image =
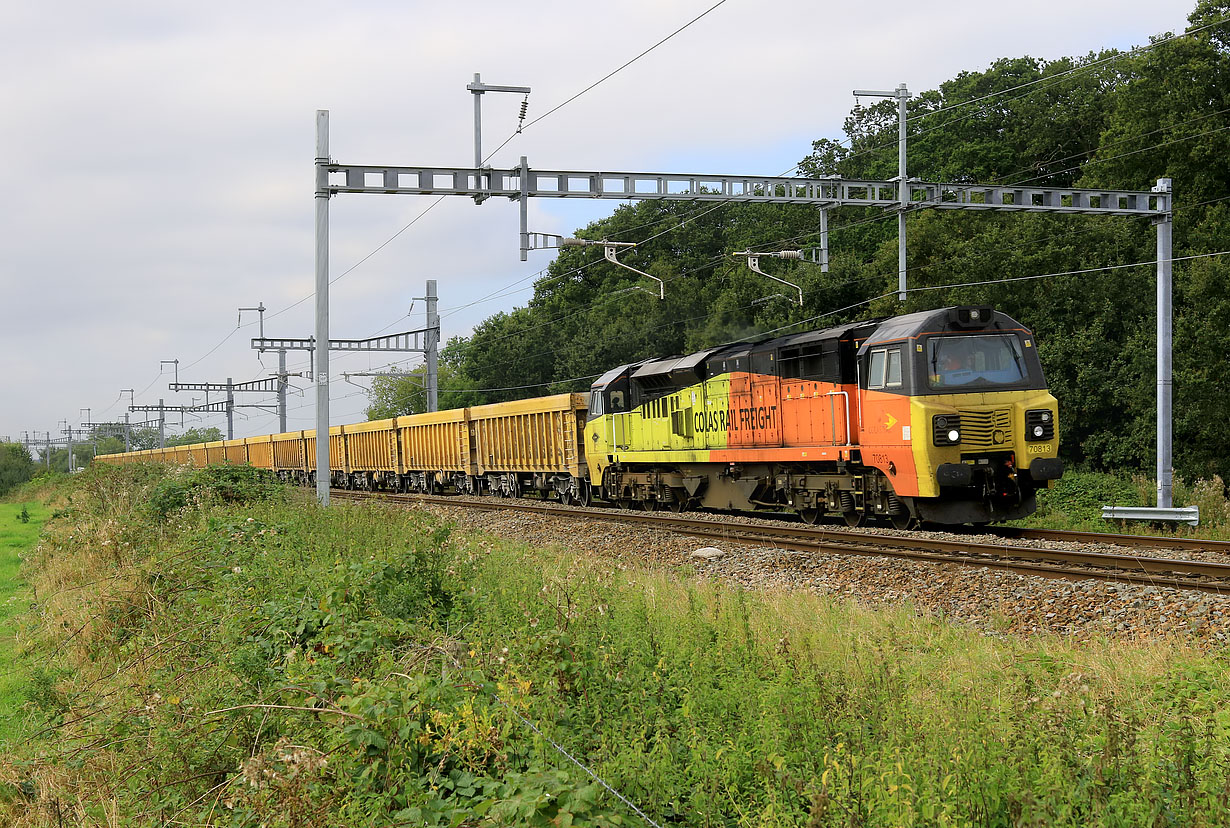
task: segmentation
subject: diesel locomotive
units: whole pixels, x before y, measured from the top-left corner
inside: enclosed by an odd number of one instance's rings
[[[330,428],[330,481],[338,487],[428,492],[445,489],[510,497],[532,494],[585,504],[596,498],[629,508],[685,510],[691,508],[794,512],[813,524],[825,514],[839,515],[852,527],[880,517],[901,528],[922,520],[938,524],[985,523],[1022,517],[1036,509],[1035,491],[1061,476],[1057,403],[1046,387],[1032,334],[1019,323],[987,306],[960,306],[711,348],[697,353],[623,365],[598,378],[588,394],[563,394]],[[198,466],[219,462],[245,463],[270,469],[285,480],[314,485],[315,431],[311,430],[99,457],[100,462],[164,461]]]
[[[731,344],[676,358],[648,360],[615,368],[592,384],[585,436],[589,474],[603,498],[627,506],[794,511],[809,523],[826,514],[841,515],[851,527],[880,516],[901,529],[918,520],[943,524],[986,523],[1023,517],[1036,509],[1035,491],[1060,477],[1057,401],[1047,390],[1032,334],[1016,321],[987,307],[962,306],[854,323],[751,343]]]

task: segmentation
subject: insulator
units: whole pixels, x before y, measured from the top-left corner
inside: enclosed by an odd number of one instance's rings
[[[528,107],[528,99],[524,99],[521,103],[520,113],[519,120],[524,120],[526,116]]]
[[[803,252],[800,250],[796,250],[792,251],[783,251],[773,254],[775,257],[783,259],[790,259],[801,260],[803,257]]]

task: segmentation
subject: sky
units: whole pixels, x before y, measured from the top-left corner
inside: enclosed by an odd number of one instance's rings
[[[0,146],[12,185],[0,208],[0,438],[122,418],[129,403],[189,405],[193,395],[168,391],[177,358],[180,382],[246,382],[276,371],[276,355],[251,350],[257,316],[237,309],[264,304],[266,336],[304,338],[313,333],[315,112],[330,110],[330,156],[345,164],[466,167],[474,161],[472,82],[530,87],[527,122],[543,115],[711,8],[718,0],[613,0],[607,3],[473,0],[464,4],[414,1],[170,3],[150,0],[10,2],[0,48]],[[1152,35],[1182,31],[1195,0],[1036,0],[1028,4],[964,0],[828,3],[815,0],[727,0],[660,46],[514,138],[487,162],[508,169],[524,155],[538,169],[778,175],[797,164],[817,137],[839,138],[856,88],[926,91],[963,71],[981,71],[1000,57],[1054,58],[1146,44]],[[361,338],[423,327],[425,280],[438,280],[443,339],[468,333],[485,318],[528,302],[535,274],[551,262],[543,250],[520,262],[516,203],[403,195],[340,194],[330,201],[331,338]],[[332,423],[363,421],[368,379],[341,376],[419,362],[410,354],[333,354],[330,388]],[[614,210],[619,202],[530,199],[530,230],[567,235]],[[522,96],[491,93],[483,96],[484,154],[515,133]],[[288,427],[313,428],[315,391],[307,379],[294,379]],[[234,419],[236,438],[277,431],[276,414],[241,408]],[[226,426],[222,415],[204,415],[184,426]],[[290,370],[306,370],[305,354],[290,353]],[[240,395],[237,403],[270,404],[268,396]]]

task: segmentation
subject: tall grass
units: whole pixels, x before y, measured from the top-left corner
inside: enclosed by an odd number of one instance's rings
[[[873,611],[807,593],[739,591],[677,571],[612,568],[611,562],[455,533],[423,513],[352,507],[320,509],[298,492],[273,492],[205,472],[181,505],[163,510],[169,480],[162,471],[119,468],[73,481],[71,509],[50,523],[30,576],[39,593],[31,711],[45,731],[0,762],[0,814],[16,824],[511,825],[630,825],[641,819],[561,751],[571,755],[663,826],[1220,825],[1229,820],[1230,722],[1225,657],[1198,653],[1177,642],[1136,645],[990,637],[900,610]]]

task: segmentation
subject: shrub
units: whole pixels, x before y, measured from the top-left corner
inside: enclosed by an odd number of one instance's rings
[[[148,508],[151,514],[160,519],[191,506],[207,504],[238,504],[268,500],[284,488],[273,473],[267,470],[244,465],[219,464],[171,475],[157,485],[148,500]]]

